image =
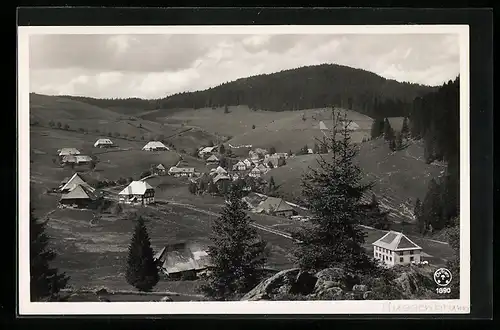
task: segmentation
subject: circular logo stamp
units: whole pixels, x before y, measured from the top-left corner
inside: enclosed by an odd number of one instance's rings
[[[450,271],[448,269],[444,268],[439,268],[441,269],[436,270],[433,277],[435,282],[438,286],[446,286],[450,283],[452,279],[452,275]]]

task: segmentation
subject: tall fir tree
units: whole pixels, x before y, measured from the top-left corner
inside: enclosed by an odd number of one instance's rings
[[[220,215],[213,223],[211,239],[212,243],[208,250],[212,265],[206,279],[206,283],[201,286],[200,290],[207,296],[215,300],[230,300],[237,299],[257,285],[261,279],[262,271],[266,261],[266,244],[257,234],[256,230],[250,225],[251,220],[245,211],[245,206],[242,197],[242,192],[237,186],[233,186],[229,198]]]
[[[385,118],[384,121],[384,129],[383,134],[384,132],[384,138],[386,141],[390,141],[392,136],[393,136],[393,131],[389,121],[388,118]]]
[[[278,197],[278,191],[279,187],[276,184],[273,176],[271,176],[268,183],[267,188],[267,195],[271,197]]]
[[[371,128],[371,137],[372,139],[380,137],[384,132],[385,123],[383,118],[377,118],[373,120]]]
[[[406,117],[404,117],[402,126],[401,130],[401,134],[402,134],[404,138],[407,138],[410,132],[409,126],[408,123],[408,118]]]
[[[125,274],[127,283],[142,291],[146,292],[151,291],[154,286],[158,283],[159,279],[158,267],[154,260],[154,256],[146,226],[142,217],[135,215],[136,224],[135,228],[128,251],[126,274]]]
[[[50,262],[56,258],[56,252],[49,247],[49,238],[45,231],[47,225],[35,217],[33,208],[30,211],[30,298],[32,302],[43,301],[59,301],[63,299],[60,295],[60,290],[65,288],[70,278],[64,273],[59,273],[58,269],[50,267]]]
[[[441,188],[435,179],[431,179],[428,188],[425,198],[422,204],[422,215],[425,226],[424,229],[424,233],[431,228],[436,229],[441,229],[445,226],[441,226],[442,220],[441,195]]]
[[[363,247],[365,240],[365,233],[359,225],[364,212],[361,200],[364,193],[371,189],[373,183],[367,184],[362,183],[363,177],[361,170],[354,161],[358,151],[350,140],[350,133],[347,125],[340,125],[342,129],[338,129],[342,119],[340,114],[334,115],[334,123],[331,134],[327,141],[330,151],[328,159],[321,156],[318,162],[319,168],[312,168],[304,176],[302,180],[303,194],[305,205],[313,214],[309,224],[294,234],[300,242],[294,252],[295,257],[300,268],[308,270],[316,270],[334,266],[341,267],[354,272],[369,272],[375,269],[376,265],[371,258],[367,256]],[[341,138],[337,138],[338,132]]]
[[[370,203],[369,203],[362,208],[366,211],[362,213],[362,218],[361,222],[366,224],[366,225],[377,229],[384,230],[389,230],[391,226],[389,219],[388,221],[388,216],[389,212],[380,210],[380,205],[378,200],[374,194],[372,194],[372,198]]]
[[[422,204],[420,199],[418,198],[417,197],[415,204],[413,214],[418,226],[419,231],[420,233],[424,233],[425,229],[425,221],[423,217],[422,216]]]
[[[222,156],[223,155],[226,153],[226,149],[224,145],[222,143],[219,148],[219,152]]]
[[[320,149],[318,143],[314,143],[313,149],[313,153],[315,154],[319,154],[320,153]]]

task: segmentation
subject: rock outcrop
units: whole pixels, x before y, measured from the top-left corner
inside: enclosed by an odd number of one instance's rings
[[[360,277],[350,274],[339,268],[327,268],[315,273],[309,273],[296,268],[285,270],[278,273],[265,280],[244,296],[241,300],[360,300],[411,299],[432,297],[434,285],[432,280],[432,276],[428,269],[422,269],[417,266],[399,266],[390,271],[390,277]]]

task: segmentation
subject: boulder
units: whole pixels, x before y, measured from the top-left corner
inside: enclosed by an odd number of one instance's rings
[[[315,276],[317,279],[314,290],[316,292],[322,291],[327,287],[337,287],[344,288],[346,287],[345,282],[345,273],[343,269],[337,268],[328,268],[320,271],[315,274]]]
[[[105,295],[109,294],[109,293],[106,288],[102,288],[95,291],[96,296],[97,295]]]
[[[352,291],[359,292],[366,292],[368,289],[366,285],[361,284],[357,284],[353,286]]]
[[[300,294],[305,295],[309,294],[314,291],[315,287],[316,284],[318,279],[313,275],[307,272],[303,271],[302,271],[296,276],[295,280],[290,289],[290,293],[295,294]]]
[[[322,300],[343,300],[344,296],[344,290],[341,289],[343,288],[336,287],[332,287],[327,289],[326,289],[315,294],[315,299]]]
[[[172,297],[166,296],[164,297],[159,301],[164,302],[171,302],[174,300],[171,298]]]
[[[253,289],[241,298],[242,301],[249,301],[267,299],[272,295],[276,294],[280,291],[285,290],[279,288],[289,285],[291,286],[295,281],[300,272],[299,268],[291,268],[293,269],[284,270],[279,272],[267,279],[263,281],[259,284]]]

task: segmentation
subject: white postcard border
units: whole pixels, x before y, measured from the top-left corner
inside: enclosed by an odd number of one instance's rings
[[[356,314],[465,314],[470,313],[470,228],[469,107],[469,25],[389,25],[303,26],[283,25],[281,26],[91,26],[26,26],[18,27],[18,169],[19,200],[18,243],[18,283],[19,315],[94,315],[117,314],[125,315],[212,314]],[[29,242],[30,146],[29,117],[29,36],[36,34],[281,34],[455,34],[459,35],[460,51],[460,175],[462,179],[460,186],[460,300],[354,301],[296,301],[292,302],[270,301],[244,302],[172,302],[166,303],[144,302],[90,302],[42,303],[30,302]]]

